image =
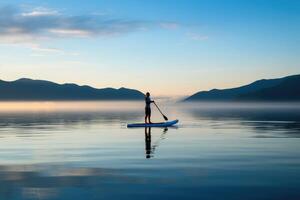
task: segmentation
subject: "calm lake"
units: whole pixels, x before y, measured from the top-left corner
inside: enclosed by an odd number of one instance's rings
[[[146,129],[142,128],[130,129],[126,128],[126,123],[143,122],[144,108],[143,102],[39,102],[1,102],[0,107],[0,200],[40,199],[68,200],[113,199],[208,199],[212,200],[229,199],[257,199],[300,199],[300,104],[176,104],[161,103],[160,107],[169,119],[180,119],[178,126],[166,129],[160,128]],[[153,106],[153,122],[164,120]]]

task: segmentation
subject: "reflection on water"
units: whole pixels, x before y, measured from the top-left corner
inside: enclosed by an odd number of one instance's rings
[[[283,106],[277,105],[271,106],[262,104],[240,105],[162,105],[170,119],[180,118],[179,128],[162,129],[158,128],[147,128],[127,129],[126,124],[143,120],[143,104],[135,103],[108,102],[76,103],[70,105],[66,103],[46,103],[46,109],[44,103],[30,103],[27,109],[2,109],[4,105],[0,104],[0,199],[8,200],[33,199],[69,200],[84,199],[229,199],[300,199],[300,108],[299,104]],[[153,121],[161,121],[161,116],[153,109]],[[38,109],[29,108],[35,104],[39,105]],[[17,104],[22,108],[27,103]],[[13,102],[5,105],[14,106]]]
[[[151,158],[153,151],[151,144],[151,127],[145,127],[145,146],[146,158]]]
[[[223,129],[228,127],[231,128],[234,126],[237,128],[243,127],[249,129],[256,129],[255,132],[261,134],[257,137],[265,137],[262,134],[264,133],[269,134],[268,137],[300,137],[300,105],[296,104],[281,106],[276,104],[273,106],[265,106],[264,104],[256,106],[253,105],[249,106],[226,106],[226,103],[225,106],[217,107],[210,107],[212,106],[204,107],[188,107],[188,113],[192,115],[194,119],[198,119],[199,122],[204,121],[203,120],[212,122],[213,128],[218,128]],[[279,133],[281,134],[274,134]]]
[[[151,145],[151,127],[145,127],[145,146],[146,158],[148,159],[154,156],[155,149],[158,148],[159,145],[162,139],[163,141],[166,137],[166,134],[168,130],[168,128],[164,128],[160,137]]]

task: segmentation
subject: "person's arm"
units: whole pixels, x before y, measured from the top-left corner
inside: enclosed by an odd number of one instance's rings
[[[149,98],[146,98],[146,103],[151,104],[149,103],[154,103],[154,101]]]
[[[146,99],[146,103],[151,104],[149,103],[154,103],[154,100],[151,100],[150,97],[147,97]]]

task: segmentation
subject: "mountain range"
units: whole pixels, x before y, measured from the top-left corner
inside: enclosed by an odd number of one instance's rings
[[[187,98],[183,101],[300,101],[300,74],[298,75],[294,75],[281,78],[271,79],[264,79],[256,81],[250,84],[235,88],[227,89],[213,89],[209,91],[202,91],[198,92]]]
[[[88,86],[78,86],[80,85],[65,83],[67,84],[60,84],[48,81],[42,80],[34,80],[26,78],[22,78],[15,81],[6,81],[0,80],[0,101],[34,100],[144,100],[144,94],[137,90],[125,88],[113,89],[115,88],[108,88],[98,89]]]
[[[0,80],[0,101],[31,101],[50,100],[54,101],[63,100],[67,100],[71,101],[76,100],[144,100],[144,94],[137,90],[125,88],[113,89],[115,88],[107,88],[99,89],[88,86],[80,86],[72,83],[60,84],[44,80],[35,80],[26,78],[22,78],[14,81],[6,81]],[[194,101],[300,101],[300,74],[274,79],[264,79],[256,81],[250,84],[239,87],[227,89],[213,89],[209,91],[200,91],[182,100],[187,102]]]

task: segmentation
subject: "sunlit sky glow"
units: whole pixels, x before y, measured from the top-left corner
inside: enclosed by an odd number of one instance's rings
[[[177,0],[94,0],[85,1],[73,0],[56,0],[34,1],[11,0],[0,2],[0,79],[7,80],[13,80],[24,77],[49,80],[60,83],[71,82],[83,85],[89,85],[100,88],[105,87],[126,87],[138,89],[142,91],[150,91],[155,95],[189,95],[197,91],[215,88],[224,88],[237,86],[251,82],[258,79],[281,77],[293,74],[299,74],[300,36],[300,1],[294,0]]]

